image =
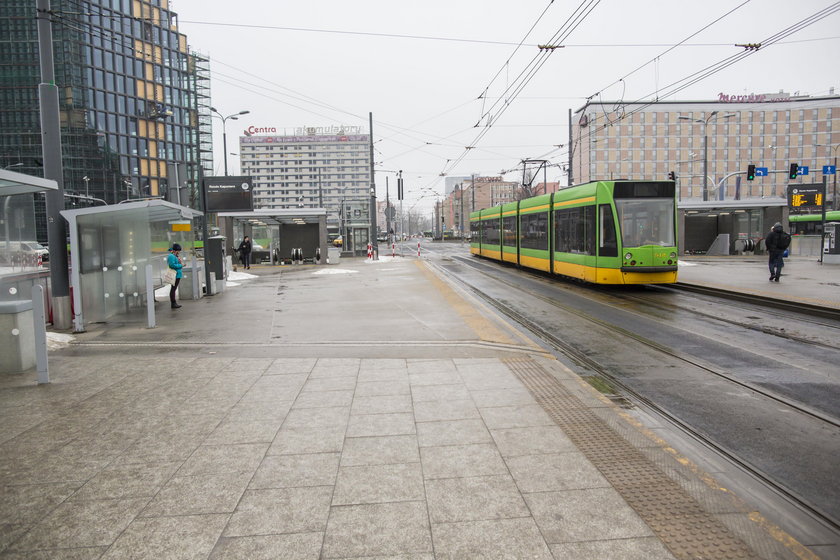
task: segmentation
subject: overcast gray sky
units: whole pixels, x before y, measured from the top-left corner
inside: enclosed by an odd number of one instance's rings
[[[368,127],[368,113],[373,112],[376,169],[404,171],[407,201],[419,201],[418,208],[431,207],[430,191],[443,192],[442,175],[495,175],[509,169],[508,180],[521,178],[520,160],[535,157],[565,163],[568,133],[566,112],[582,107],[587,97],[598,94],[602,100],[650,100],[669,85],[743,51],[733,44],[763,42],[837,3],[824,0],[670,0],[515,0],[429,0],[412,2],[392,0],[324,0],[308,2],[277,0],[170,0],[193,50],[211,56],[213,106],[226,115],[247,109],[252,113],[227,124],[229,152],[238,152],[238,137],[247,126],[286,128],[340,124]],[[668,98],[675,100],[712,100],[721,92],[742,94],[784,91],[821,95],[840,85],[840,12],[833,13]],[[222,170],[221,121],[215,119],[217,172]],[[377,173],[378,196],[384,197],[385,173]],[[228,155],[231,174],[239,170],[238,157]],[[549,170],[549,182],[564,175],[558,166]],[[537,47],[546,44],[564,45],[549,54]],[[526,83],[522,75],[540,65]]]

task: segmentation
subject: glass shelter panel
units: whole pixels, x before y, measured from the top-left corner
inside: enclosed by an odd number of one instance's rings
[[[192,233],[188,232],[173,232],[170,223],[166,221],[151,221],[147,208],[139,208],[116,213],[81,215],[77,218],[79,237],[80,287],[86,322],[102,322],[118,314],[122,314],[138,308],[145,308],[146,274],[146,265],[151,264],[153,281],[157,284],[166,265],[166,257],[172,244],[178,242],[183,248],[185,256],[193,251]]]

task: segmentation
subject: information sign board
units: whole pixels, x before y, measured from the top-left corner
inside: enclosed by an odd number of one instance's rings
[[[792,213],[812,213],[821,212],[825,201],[825,190],[823,184],[817,184],[813,185],[788,185],[787,190],[788,207]]]
[[[251,176],[220,176],[216,177],[206,177],[201,181],[205,192],[206,207],[204,212],[222,212],[253,211],[253,182]]]

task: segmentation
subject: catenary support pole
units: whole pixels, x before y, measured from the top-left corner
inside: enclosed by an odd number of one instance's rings
[[[50,17],[50,0],[36,0],[36,13],[39,47],[41,82],[38,87],[41,123],[42,153],[44,178],[56,181],[58,189],[46,192],[47,237],[50,248],[50,286],[52,297],[53,327],[62,330],[71,328],[69,276],[67,259],[65,222],[60,213],[64,206],[64,193],[58,89],[55,83],[52,31]]]
[[[373,137],[373,123],[372,112],[369,112],[369,124],[370,164],[370,217],[371,231],[370,235],[373,251],[373,260],[378,260],[377,227],[377,217],[375,176],[374,169],[375,165],[374,160]]]

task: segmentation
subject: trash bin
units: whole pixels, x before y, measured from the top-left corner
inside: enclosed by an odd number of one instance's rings
[[[184,267],[182,270],[183,276],[178,288],[180,299],[192,299],[197,300],[204,296],[202,288],[205,280],[203,271],[203,267],[200,263],[197,267]],[[194,285],[196,275],[197,277],[197,285]]]
[[[341,249],[336,247],[328,247],[328,253],[327,264],[340,264]]]
[[[33,305],[31,300],[0,302],[0,346],[3,350],[0,354],[0,373],[20,373],[28,370],[36,366]]]

